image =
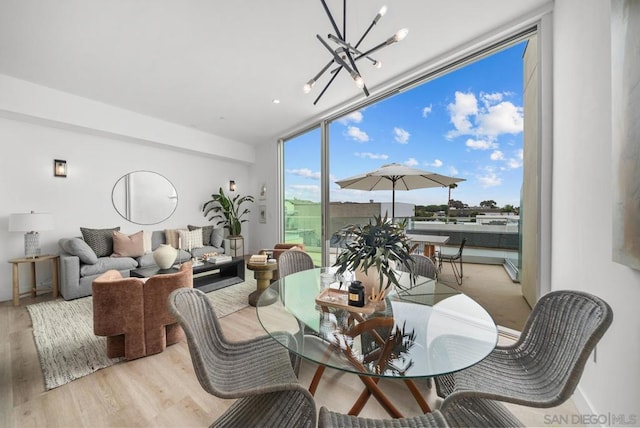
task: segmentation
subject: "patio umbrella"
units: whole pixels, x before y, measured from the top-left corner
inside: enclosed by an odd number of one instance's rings
[[[452,184],[464,181],[464,179],[446,176],[439,174],[427,171],[409,167],[395,163],[385,165],[375,170],[337,181],[335,182],[343,189],[354,189],[371,191],[376,190],[392,190],[392,218],[395,218],[395,190],[409,190],[436,187],[447,187]]]

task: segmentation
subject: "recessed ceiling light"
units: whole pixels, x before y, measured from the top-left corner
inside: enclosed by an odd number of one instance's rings
[[[274,99],[271,101],[275,104],[279,104],[280,102],[280,100],[278,99]]]

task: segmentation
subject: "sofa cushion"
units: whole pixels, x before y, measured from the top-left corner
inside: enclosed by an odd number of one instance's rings
[[[144,254],[146,254],[151,253],[153,249],[152,240],[153,232],[151,231],[143,231],[143,248]]]
[[[152,266],[156,264],[153,255],[153,253],[149,253],[137,258],[138,266],[141,267],[145,267]]]
[[[203,246],[207,246],[211,245],[212,232],[214,228],[214,225],[200,226],[188,225],[188,230],[191,231],[198,229],[202,229],[202,242]]]
[[[181,229],[165,229],[165,236],[166,244],[170,245],[178,250],[179,246],[179,230]]]
[[[195,248],[191,250],[191,254],[193,257],[200,258],[205,254],[216,253],[220,254],[224,253],[224,247],[205,246],[200,248]]]
[[[80,261],[85,264],[94,264],[99,260],[95,253],[87,243],[83,240],[79,238],[69,238],[71,239],[62,240],[60,245],[64,251],[71,255],[79,257]]]
[[[120,227],[118,227],[107,229],[93,229],[81,227],[80,229],[84,240],[94,252],[97,257],[101,257],[110,256],[113,252],[113,244],[112,231],[120,231]]]
[[[131,235],[127,235],[117,231],[113,231],[112,235],[113,241],[113,252],[112,257],[139,257],[144,255],[144,249],[143,230]]]
[[[223,246],[224,236],[224,229],[222,228],[213,228],[211,235],[211,246],[216,247],[221,247]]]
[[[139,265],[135,259],[128,257],[119,257],[115,258],[109,257],[100,257],[94,265],[82,265],[80,268],[80,275],[84,276],[100,274],[108,270],[112,269],[120,271],[134,269]]]
[[[191,231],[181,230],[178,231],[179,235],[179,243],[180,249],[190,251],[191,249],[203,247],[203,237],[201,229],[196,229]]]

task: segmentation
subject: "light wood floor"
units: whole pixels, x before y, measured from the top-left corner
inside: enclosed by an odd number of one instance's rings
[[[202,427],[207,426],[231,404],[233,400],[221,400],[204,392],[195,378],[186,341],[173,345],[160,354],[118,364],[46,392],[32,334],[31,321],[25,305],[50,299],[50,294],[33,299],[28,297],[21,299],[21,306],[14,308],[9,301],[0,303],[0,427]],[[362,385],[356,377],[327,369],[316,394],[317,407],[326,406],[333,410],[346,412],[362,389]],[[220,320],[227,336],[238,340],[264,334],[255,314],[255,308],[248,307]],[[569,402],[559,408],[540,410],[509,406],[527,426],[545,426],[545,415],[577,414],[573,404]],[[382,380],[380,386],[393,400],[405,415],[417,415],[420,409],[401,382]],[[379,418],[388,416],[375,400],[370,399],[361,416]],[[433,409],[439,405],[433,389],[429,389],[424,380],[417,383]],[[314,364],[303,362],[300,377],[302,385],[308,385],[315,369]]]

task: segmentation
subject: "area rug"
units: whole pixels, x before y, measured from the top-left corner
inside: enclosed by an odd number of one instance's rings
[[[111,365],[118,363],[122,358],[111,359],[106,357],[106,338],[93,335],[92,296],[69,301],[60,299],[26,306],[32,320],[34,338],[43,373],[46,391],[52,389]],[[245,282],[208,293],[219,318],[223,317],[248,306],[247,295],[256,289],[255,281],[250,275]]]

